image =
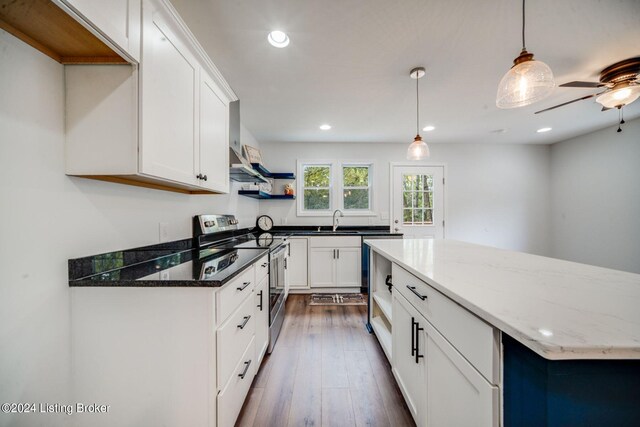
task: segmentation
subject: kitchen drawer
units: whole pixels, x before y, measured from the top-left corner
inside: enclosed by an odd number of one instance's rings
[[[255,343],[252,339],[233,371],[233,373],[228,383],[223,390],[217,396],[218,404],[217,425],[221,427],[234,426],[236,420],[241,410],[255,375],[258,368],[255,358]]]
[[[256,283],[255,278],[255,267],[251,266],[233,280],[225,285],[218,291],[217,300],[217,324],[219,325],[226,320],[228,316],[232,314],[247,296],[251,293],[254,288]]]
[[[441,334],[492,384],[499,384],[499,359],[500,355],[499,346],[499,331],[424,282],[394,263],[392,269],[393,291],[402,294],[426,319],[430,321]],[[420,298],[417,294],[422,295],[424,299]]]
[[[228,380],[246,347],[252,339],[255,333],[255,299],[252,297],[245,300],[235,313],[233,313],[225,323],[218,328],[217,333],[217,356],[218,378],[218,389],[222,389]]]
[[[263,257],[255,263],[256,273],[256,283],[261,283],[264,278],[268,275],[269,271],[269,262],[268,255],[266,255]]]
[[[361,247],[361,238],[358,236],[323,236],[315,237],[315,236],[309,239],[309,247],[326,248],[353,247]]]

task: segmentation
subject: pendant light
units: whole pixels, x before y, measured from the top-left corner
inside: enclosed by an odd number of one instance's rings
[[[535,60],[532,53],[527,52],[525,42],[525,0],[522,0],[522,50],[519,56],[514,60],[514,64],[510,70],[506,73],[500,82],[498,89],[496,100],[497,107],[506,109],[526,106],[545,98],[551,93],[555,85],[553,74],[549,66],[543,62]]]
[[[419,133],[419,91],[418,82],[425,74],[425,67],[416,67],[410,71],[410,77],[416,79],[416,130],[417,130],[415,139],[410,145],[407,151],[407,160],[421,160],[430,156],[430,152],[428,146],[422,139]]]

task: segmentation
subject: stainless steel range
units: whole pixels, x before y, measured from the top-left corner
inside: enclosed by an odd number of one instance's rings
[[[287,260],[289,253],[289,243],[286,238],[275,238],[267,233],[257,234],[245,229],[238,230],[238,220],[232,215],[199,215],[194,218],[194,235],[200,248],[230,249],[237,250],[268,250],[269,256],[269,293],[270,335],[268,353],[272,352],[280,332],[284,320],[286,295],[285,290],[285,271],[287,267]]]

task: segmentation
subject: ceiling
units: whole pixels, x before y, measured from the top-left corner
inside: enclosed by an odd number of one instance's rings
[[[593,89],[556,88],[550,97],[531,106],[510,110],[500,110],[495,105],[497,84],[520,51],[521,2],[516,0],[322,0],[171,0],[176,8],[240,98],[242,122],[259,141],[336,142],[411,142],[415,134],[415,81],[407,76],[414,66],[426,66],[427,77],[420,80],[421,126],[434,125],[436,130],[423,134],[430,143],[552,143],[609,126],[614,138],[618,116],[617,110],[602,112],[593,98],[535,116],[534,111],[592,93]],[[552,68],[557,84],[575,80],[597,80],[600,70],[616,61],[640,55],[640,0],[528,0],[527,5],[527,49]],[[267,34],[274,29],[286,31],[292,41],[287,48],[277,49],[267,43]],[[625,109],[625,119],[640,117],[640,100]],[[325,122],[334,126],[330,131],[322,131],[317,127]],[[554,130],[543,134],[536,133],[536,129],[549,126]]]

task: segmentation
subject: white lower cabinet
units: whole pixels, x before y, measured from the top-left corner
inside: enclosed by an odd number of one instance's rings
[[[392,339],[392,370],[410,411],[418,427],[497,427],[500,423],[500,383],[498,373],[500,364],[499,341],[494,329],[419,279],[393,264],[393,293],[392,300],[393,326],[391,331]]]
[[[361,247],[344,247],[342,248],[337,248],[336,284],[336,286],[343,287],[359,287],[361,283]]]
[[[360,237],[328,236],[310,237],[309,242],[309,284],[311,288],[332,287],[359,287],[361,283],[361,244]]]
[[[255,290],[255,337],[256,359],[256,364],[259,366],[267,350],[269,342],[269,281],[268,277],[264,277],[262,281]]]
[[[235,366],[229,381],[218,395],[218,402],[217,427],[233,427],[241,410],[246,397],[258,368],[255,358],[255,340],[252,340],[244,353]]]
[[[490,384],[449,342],[426,321],[425,326],[427,339],[426,364],[427,373],[426,378],[426,393],[428,397],[426,408],[426,425],[430,426],[457,427],[471,426],[478,427],[497,427],[499,423],[499,388]]]
[[[309,277],[310,287],[336,287],[336,273],[335,248],[311,248],[309,251]]]
[[[290,255],[287,262],[287,271],[289,283],[289,287],[292,289],[305,289],[309,288],[308,275],[308,238],[304,237],[289,237]]]
[[[392,345],[393,363],[392,370],[404,397],[408,407],[418,426],[424,425],[425,413],[427,399],[426,380],[426,368],[425,351],[427,343],[425,325],[426,321],[414,307],[410,305],[402,295],[394,293],[393,298],[393,322]]]

